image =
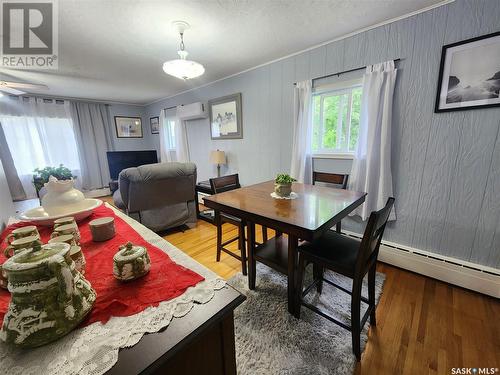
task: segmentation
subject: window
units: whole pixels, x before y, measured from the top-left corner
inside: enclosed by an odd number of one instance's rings
[[[175,150],[176,148],[175,133],[175,127],[176,119],[174,118],[168,118],[166,119],[167,127],[167,131],[166,140],[167,146],[169,150]]]
[[[28,197],[37,197],[32,183],[33,169],[62,164],[71,170],[75,175],[80,176],[80,163],[72,121],[67,114],[63,104],[37,102],[33,100],[31,106],[21,105],[26,103],[17,103],[19,113],[9,114],[0,114],[0,123],[19,178]]]
[[[357,80],[354,84],[351,80],[349,85],[344,84],[344,87],[337,86],[333,89],[326,91],[325,90],[313,94],[313,124],[312,149],[314,153],[353,153],[356,148],[359,132],[362,90],[361,82]]]

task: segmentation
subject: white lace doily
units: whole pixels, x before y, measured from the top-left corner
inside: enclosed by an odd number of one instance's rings
[[[148,242],[166,252],[172,260],[181,265],[192,270],[205,277],[205,281],[199,283],[195,286],[187,289],[185,293],[174,299],[160,303],[158,307],[150,307],[140,313],[126,317],[113,317],[105,324],[97,322],[81,329],[75,330],[57,341],[39,348],[26,350],[14,348],[0,342],[0,365],[1,373],[7,375],[39,375],[44,374],[100,375],[106,372],[117,362],[119,349],[136,345],[145,333],[154,333],[167,326],[173,318],[180,318],[189,313],[195,303],[203,304],[209,302],[213,297],[216,291],[222,289],[226,283],[215,274],[145,227],[107,204],[106,206],[112,208],[118,216],[125,220],[129,224]]]
[[[293,192],[291,192],[289,196],[285,197],[280,196],[274,192],[270,193],[270,195],[275,199],[281,199],[290,200],[298,198],[299,195],[297,193]]]

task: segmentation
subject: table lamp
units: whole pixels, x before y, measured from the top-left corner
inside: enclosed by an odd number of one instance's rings
[[[217,150],[215,151],[211,151],[210,156],[210,162],[213,164],[217,164],[217,177],[220,177],[220,166],[221,164],[225,165],[226,163],[226,159],[225,152],[223,151]]]

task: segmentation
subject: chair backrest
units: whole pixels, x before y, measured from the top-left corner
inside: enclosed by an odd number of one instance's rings
[[[215,194],[237,189],[241,187],[238,174],[234,174],[232,175],[224,176],[215,178],[211,178],[210,181],[211,188],[214,193]]]
[[[319,172],[313,171],[313,185],[317,182],[329,183],[337,185],[340,185],[342,189],[346,189],[347,187],[348,179],[349,175],[347,174],[341,174],[329,173]]]
[[[168,163],[160,163],[128,168],[120,172],[119,177],[119,187],[121,196],[128,212],[138,212],[184,202],[195,201],[196,169],[195,163],[186,163],[170,162]]]
[[[393,197],[390,197],[383,208],[378,211],[375,211],[371,213],[362,239],[356,265],[356,272],[360,272],[364,273],[370,264],[377,259],[381,240],[389,217],[390,212],[394,204],[395,200]]]

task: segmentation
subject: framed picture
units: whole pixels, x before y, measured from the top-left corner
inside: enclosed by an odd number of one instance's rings
[[[209,111],[209,115],[211,134],[211,139],[239,139],[243,138],[242,125],[242,116],[241,93],[231,95],[208,101]]]
[[[151,133],[154,134],[159,134],[159,117],[151,117],[150,120]]]
[[[500,32],[494,33],[444,46],[442,52],[437,95],[435,107],[435,112],[454,111],[458,110],[483,108],[496,106],[500,106]]]
[[[141,117],[134,117],[114,116],[117,138],[142,138],[143,136]]]

